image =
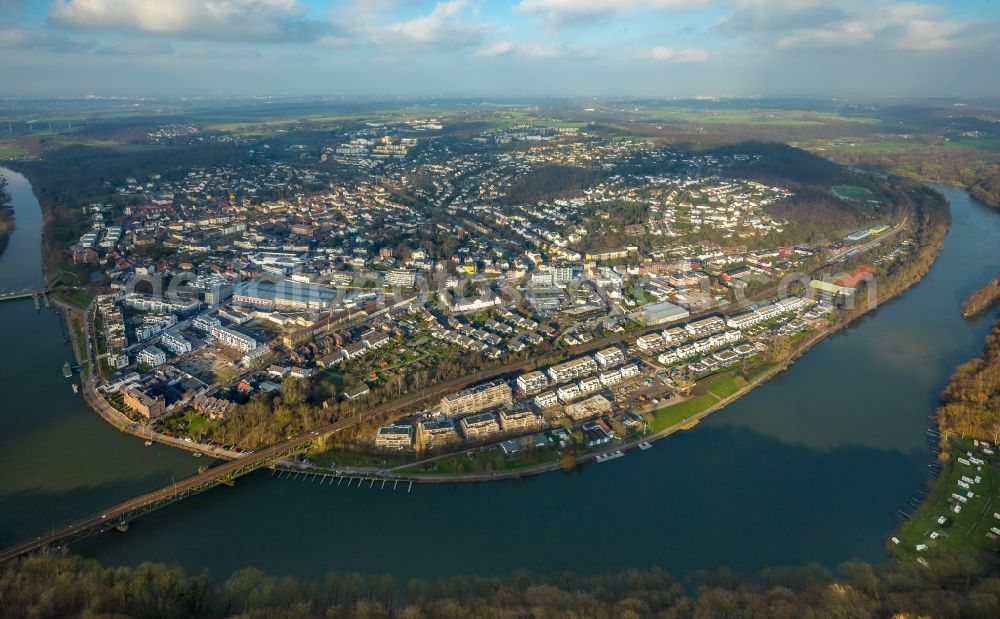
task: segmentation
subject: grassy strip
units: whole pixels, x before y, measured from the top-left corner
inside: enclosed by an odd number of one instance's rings
[[[904,562],[913,562],[921,556],[934,567],[935,560],[946,556],[963,555],[985,563],[996,552],[997,544],[986,536],[992,527],[1000,527],[1000,520],[993,516],[994,512],[1000,512],[1000,505],[995,498],[999,486],[996,462],[989,462],[978,471],[976,466],[960,464],[956,458],[965,456],[966,451],[977,452],[970,441],[963,441],[962,449],[954,448],[943,453],[941,471],[924,502],[896,532],[895,537],[901,540],[899,544],[889,543],[891,555]],[[956,501],[952,495],[956,493],[964,495],[967,491],[957,484],[963,476],[974,478],[979,475],[983,481],[970,487],[975,496],[962,505],[962,511],[957,514],[951,510]],[[946,516],[950,522],[946,527],[936,522],[940,516]],[[928,545],[928,549],[921,551],[915,550],[918,544]],[[940,532],[936,540],[928,537],[934,532]],[[982,454],[977,454],[981,458],[987,458]]]

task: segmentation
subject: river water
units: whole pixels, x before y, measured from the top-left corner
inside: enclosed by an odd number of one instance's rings
[[[127,533],[110,532],[76,544],[75,550],[109,564],[134,564],[148,560],[181,564],[193,573],[206,568],[219,577],[250,564],[272,573],[316,576],[332,570],[395,574],[398,578],[504,574],[515,570],[596,572],[657,565],[677,574],[726,566],[742,571],[812,562],[834,566],[850,558],[884,561],[886,538],[899,521],[894,514],[926,484],[931,447],[926,432],[940,392],[956,364],[980,354],[991,317],[963,321],[958,308],[965,295],[997,271],[1000,215],[971,201],[964,191],[941,187],[952,206],[954,220],[941,255],[925,279],[907,293],[815,347],[787,371],[694,428],[607,463],[527,479],[471,485],[415,486],[412,492],[272,479],[267,471],[257,473],[136,520]],[[70,353],[55,314],[36,313],[30,300],[0,305],[6,346],[0,353],[0,377],[6,393],[0,455],[0,544],[12,542],[179,476],[193,472],[196,459],[118,434],[82,406],[58,371]],[[18,235],[39,236],[29,221],[38,207],[26,186],[17,195]],[[0,261],[29,260],[26,254],[8,253]]]

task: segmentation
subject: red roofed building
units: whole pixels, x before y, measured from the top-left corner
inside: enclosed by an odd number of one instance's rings
[[[840,278],[834,281],[834,284],[844,287],[851,288],[858,288],[862,283],[870,281],[874,278],[876,272],[875,268],[869,265],[860,265],[851,273],[847,274]]]

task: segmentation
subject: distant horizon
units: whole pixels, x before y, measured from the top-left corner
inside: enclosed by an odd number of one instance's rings
[[[711,95],[600,95],[531,93],[499,95],[468,93],[414,94],[316,93],[273,93],[162,94],[140,93],[126,94],[89,92],[37,95],[0,93],[0,101],[62,101],[66,102],[139,101],[217,102],[235,100],[265,103],[269,101],[284,102],[382,103],[452,103],[474,105],[584,104],[589,101],[605,104],[654,102],[703,104],[722,103],[739,103],[786,104],[798,101],[858,104],[879,102],[918,103],[922,102],[958,105],[969,103],[1000,103],[1000,95],[976,95],[942,94],[913,95],[897,94],[870,95],[861,93],[835,95],[831,94]]]
[[[999,97],[1000,89],[1000,4],[975,0],[844,0],[833,5],[819,0],[270,0],[0,0],[6,23],[0,27],[0,68],[4,76],[2,95],[41,98],[107,93],[127,97],[262,96],[277,92],[295,96],[408,97],[694,97],[871,97]]]

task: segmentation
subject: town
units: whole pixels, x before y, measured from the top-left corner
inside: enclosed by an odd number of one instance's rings
[[[82,207],[88,227],[70,250],[78,267],[100,271],[104,284],[92,307],[103,400],[140,431],[237,457],[280,439],[451,379],[485,372],[488,378],[344,434],[329,451],[375,469],[410,461],[414,473],[458,473],[442,455],[468,453],[470,470],[560,462],[570,467],[577,456],[618,446],[643,445],[699,414],[692,392],[701,381],[718,381],[715,393],[736,393],[761,368],[783,360],[793,342],[824,330],[877,276],[908,256],[912,243],[871,199],[866,227],[806,243],[789,233],[790,221],[770,215],[770,206],[795,203],[795,191],[732,173],[767,161],[765,153],[689,153],[643,141],[594,135],[575,127],[513,127],[456,140],[442,134],[446,120],[432,119],[367,124],[320,148],[250,140],[247,162],[108,182],[109,200]],[[205,140],[197,127],[170,125],[150,134],[151,139]],[[319,451],[305,457],[307,464],[338,465],[335,458]]]

